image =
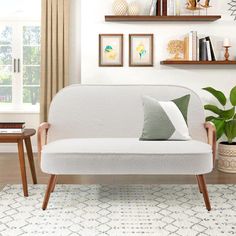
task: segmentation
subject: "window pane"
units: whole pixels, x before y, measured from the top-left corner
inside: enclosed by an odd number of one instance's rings
[[[0,66],[0,85],[11,85],[12,83],[12,73],[11,75],[12,67],[10,66]]]
[[[40,81],[39,83],[40,71],[40,67],[38,66],[24,66],[23,77],[23,84],[26,85],[39,85]]]
[[[26,65],[39,65],[40,63],[40,47],[38,46],[31,47],[29,46],[24,46],[23,49],[23,64]]]
[[[26,45],[40,45],[40,27],[38,26],[24,26],[23,29],[23,44]]]
[[[35,104],[39,103],[39,87],[24,87],[23,90],[23,103],[29,103],[33,105],[37,105]]]
[[[12,101],[12,88],[10,87],[0,87],[0,103],[11,103]]]
[[[1,46],[0,49],[0,65],[11,65],[12,63],[12,48],[9,46]]]
[[[0,27],[0,45],[7,45],[11,44],[12,40],[12,28],[8,26],[3,26],[5,27]]]

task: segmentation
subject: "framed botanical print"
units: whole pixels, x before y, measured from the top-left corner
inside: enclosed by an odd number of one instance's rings
[[[123,65],[123,34],[100,34],[99,37],[99,66],[104,67],[122,67]]]
[[[153,37],[154,39],[153,34],[130,34],[129,37],[129,66],[133,67],[137,67],[146,66],[146,67],[151,66],[149,67],[153,66]]]

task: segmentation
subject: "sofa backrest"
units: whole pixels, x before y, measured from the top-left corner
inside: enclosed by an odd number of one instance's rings
[[[143,114],[142,95],[148,95],[161,101],[167,101],[189,94],[191,95],[188,116],[188,123],[190,134],[194,139],[206,142],[206,132],[203,126],[205,119],[203,106],[200,99],[196,93],[187,88],[178,86],[162,85],[118,85],[114,86],[106,85],[72,85],[62,90],[56,95],[51,104],[49,112],[49,119],[48,121],[51,125],[48,135],[48,142],[60,139],[69,138],[116,138],[120,137],[135,138],[139,138],[141,134],[143,125]]]

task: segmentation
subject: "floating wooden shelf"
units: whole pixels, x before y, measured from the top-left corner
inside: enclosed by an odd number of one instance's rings
[[[177,16],[150,16],[146,15],[128,16],[122,16],[110,15],[106,15],[105,17],[105,21],[112,22],[117,22],[122,21],[126,22],[133,21],[133,22],[140,21],[140,22],[145,21],[215,21],[221,18],[221,16],[219,15],[198,16],[189,15]]]
[[[190,61],[174,60],[164,60],[166,61],[161,61],[161,64],[164,65],[236,65],[236,61]]]

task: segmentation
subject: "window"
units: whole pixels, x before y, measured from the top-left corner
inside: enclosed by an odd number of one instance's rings
[[[1,108],[18,109],[34,108],[37,109],[39,102],[40,64],[40,27],[37,23],[33,22],[22,23],[16,22],[18,23],[11,23],[0,26],[0,100]]]
[[[40,0],[35,1],[29,0],[10,0],[6,1],[0,0],[1,5],[0,14],[1,12],[0,21],[0,111],[39,111],[40,79],[40,6],[39,8]]]

